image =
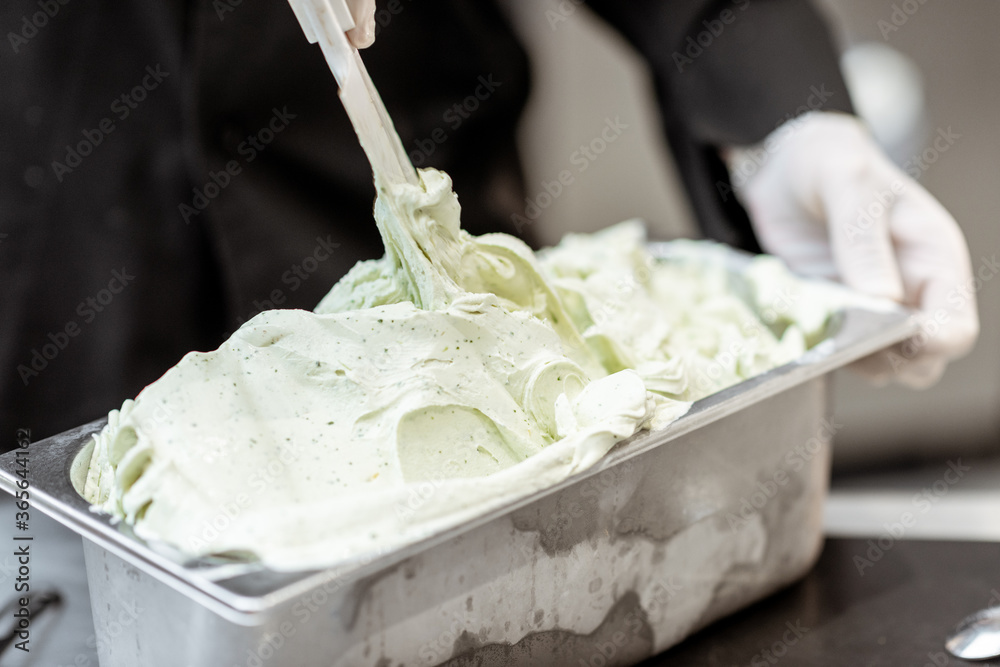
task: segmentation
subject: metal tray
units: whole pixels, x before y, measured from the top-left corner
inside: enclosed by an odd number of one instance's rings
[[[85,475],[92,435],[104,425],[103,419],[29,446],[32,505],[83,536],[99,654],[103,667],[337,666],[586,665],[630,664],[668,648],[695,631],[799,578],[813,565],[822,543],[821,514],[827,488],[830,440],[840,426],[830,420],[829,372],[914,334],[916,324],[905,311],[846,310],[838,315],[834,334],[794,362],[696,402],[688,414],[662,431],[638,435],[620,444],[595,466],[550,488],[484,514],[476,520],[398,550],[348,562],[326,571],[275,573],[255,565],[204,560],[189,563],[166,546],[142,542],[125,526],[93,512],[77,491]],[[13,452],[0,457],[0,488],[13,493],[16,480]]]

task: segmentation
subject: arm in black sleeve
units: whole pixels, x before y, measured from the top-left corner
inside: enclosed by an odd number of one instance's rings
[[[717,152],[721,146],[757,144],[784,121],[812,110],[852,112],[851,102],[839,68],[838,55],[825,22],[812,5],[804,0],[589,0],[589,6],[621,32],[649,62],[662,111],[663,125],[704,234],[752,250],[759,249],[745,214],[732,195],[727,172]]]

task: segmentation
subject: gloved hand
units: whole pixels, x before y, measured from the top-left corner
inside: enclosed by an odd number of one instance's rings
[[[889,298],[920,311],[921,331],[908,341],[857,363],[854,367],[881,385],[891,380],[916,388],[931,386],[940,378],[948,361],[966,354],[975,342],[979,329],[974,282],[967,244],[955,220],[931,194],[887,158],[859,119],[845,114],[813,112],[784,123],[756,148],[731,148],[723,151],[736,192],[747,211],[763,250],[782,258],[800,275],[837,279],[860,292]]]
[[[372,45],[375,39],[375,13],[376,7],[375,0],[346,0],[348,6],[355,21],[355,28],[345,32],[349,40],[357,49],[367,48]]]

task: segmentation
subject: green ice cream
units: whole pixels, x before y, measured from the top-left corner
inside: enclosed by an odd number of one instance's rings
[[[401,185],[381,189],[374,213],[387,250],[383,259],[358,263],[312,311],[267,310],[246,323],[217,351],[191,354],[110,417],[108,426],[97,436],[84,495],[99,508],[135,525],[137,535],[171,544],[190,555],[249,551],[276,569],[326,566],[353,555],[399,547],[561,480],[596,463],[613,445],[641,430],[662,427],[684,414],[693,400],[797,357],[819,335],[829,310],[803,311],[801,298],[763,324],[754,310],[776,290],[805,289],[782,268],[764,258],[747,272],[752,294],[735,296],[722,262],[703,261],[706,252],[691,250],[689,259],[662,262],[648,255],[641,225],[628,222],[592,236],[573,236],[539,257],[514,237],[498,234],[473,237],[459,227],[459,204],[446,174],[424,169],[420,186]]]

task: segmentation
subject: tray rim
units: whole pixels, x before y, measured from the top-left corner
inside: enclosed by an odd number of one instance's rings
[[[30,477],[31,505],[92,542],[219,615],[239,625],[260,625],[271,610],[321,585],[340,579],[338,587],[352,583],[569,487],[582,482],[747,407],[911,337],[919,327],[914,313],[899,307],[878,311],[849,308],[839,312],[840,324],[833,336],[824,340],[796,360],[694,402],[688,413],[662,430],[641,432],[619,443],[595,465],[557,483],[489,510],[471,521],[446,529],[400,548],[353,558],[325,569],[294,572],[274,572],[258,566],[223,565],[212,568],[186,567],[180,560],[134,536],[124,523],[113,522],[111,516],[94,512],[73,486],[69,475],[76,457],[106,422],[106,417],[29,445],[28,450],[33,469],[39,466],[45,475],[37,479]],[[276,585],[263,594],[251,595],[226,587],[226,582],[249,572],[265,572],[277,578]],[[0,456],[0,489],[12,494],[16,491],[15,457],[24,450],[17,449]],[[733,252],[734,260],[741,264],[747,259]]]

